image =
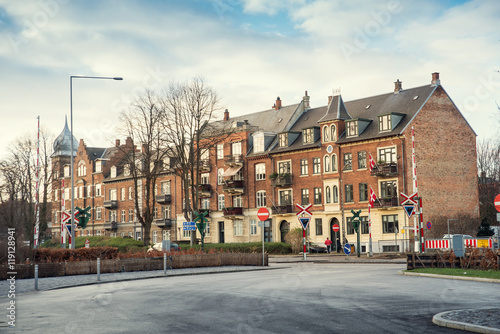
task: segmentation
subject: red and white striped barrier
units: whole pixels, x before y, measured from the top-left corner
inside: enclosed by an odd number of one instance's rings
[[[425,245],[426,248],[429,249],[448,248],[450,248],[450,240],[448,239],[438,239],[436,240],[426,240]]]

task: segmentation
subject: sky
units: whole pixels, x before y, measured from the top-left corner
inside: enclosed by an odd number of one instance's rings
[[[56,136],[63,130],[65,118],[70,116],[70,95],[73,99],[73,124],[75,137],[90,146],[112,146],[119,135],[120,114],[146,89],[159,90],[174,82],[185,82],[195,77],[202,77],[220,96],[222,109],[228,109],[232,117],[270,109],[279,95],[283,105],[299,103],[306,90],[311,98],[311,107],[323,107],[334,90],[340,89],[344,101],[392,92],[397,79],[403,82],[403,89],[430,84],[432,72],[439,72],[442,85],[481,140],[498,137],[500,125],[500,36],[500,2],[496,0],[445,1],[425,0],[340,1],[326,0],[188,0],[181,1],[96,0],[0,0],[0,159],[5,158],[15,139],[28,135],[36,136],[38,115],[43,130]],[[74,79],[70,94],[70,75],[109,77],[123,77],[123,81],[86,79]]]

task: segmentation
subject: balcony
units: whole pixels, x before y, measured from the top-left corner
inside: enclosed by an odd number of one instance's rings
[[[243,216],[243,208],[241,207],[235,207],[231,208],[232,207],[224,209],[223,214],[223,215],[225,218],[234,219],[241,219]]]
[[[385,177],[397,176],[398,174],[397,163],[393,162],[389,162],[391,163],[383,163],[377,164],[377,166],[376,167],[372,169],[371,174],[372,176]]]
[[[200,184],[198,187],[198,194],[199,198],[204,198],[211,197],[211,185],[209,184]]]
[[[170,218],[161,218],[159,219],[155,219],[154,221],[154,225],[161,228],[171,228],[172,224],[172,219]]]
[[[293,206],[291,205],[282,205],[280,206],[273,206],[272,209],[272,214],[275,215],[281,215],[293,213]]]
[[[116,221],[113,221],[109,222],[105,222],[104,224],[104,228],[105,230],[109,230],[116,231],[118,228],[118,223]]]
[[[228,180],[230,181],[225,181],[225,183],[223,187],[223,191],[228,193],[231,194],[242,194],[244,191],[244,181],[242,180]]]
[[[271,179],[271,185],[274,187],[287,187],[292,186],[292,176],[289,174],[279,174],[274,177],[270,177]]]
[[[161,195],[156,195],[155,199],[157,203],[162,204],[170,204],[171,202],[171,195],[169,194],[163,194]]]
[[[379,200],[375,200],[374,203],[374,208],[383,208],[396,207],[399,205],[398,198],[379,198]]]
[[[206,159],[204,160],[200,160],[199,165],[199,169],[198,167],[199,172],[210,172],[211,170],[210,160]]]
[[[224,163],[227,166],[234,167],[239,166],[243,166],[243,155],[232,155],[228,156],[225,156]]]
[[[109,201],[104,201],[103,204],[104,208],[109,209],[117,209],[118,205],[118,201],[116,200],[107,200]]]

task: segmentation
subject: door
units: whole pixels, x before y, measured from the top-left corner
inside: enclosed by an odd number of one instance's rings
[[[224,221],[220,221],[218,222],[219,226],[219,243],[225,243],[224,236]]]
[[[286,221],[282,221],[280,225],[281,242],[284,243],[286,242],[285,239],[286,234],[290,231],[290,223]]]

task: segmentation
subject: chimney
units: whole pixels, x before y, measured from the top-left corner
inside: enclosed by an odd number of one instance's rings
[[[305,91],[305,96],[303,98],[304,105],[304,109],[306,110],[310,109],[310,95],[309,97],[307,91]]]
[[[397,79],[397,81],[395,83],[394,94],[398,94],[401,90],[402,92],[402,82]]]
[[[277,110],[281,109],[282,104],[281,103],[280,97],[278,95],[276,102],[274,106],[275,110]]]
[[[434,72],[433,74],[432,72],[432,77],[431,86],[435,86],[440,85],[439,73],[438,72]]]
[[[228,121],[229,119],[229,113],[228,109],[225,109],[224,114],[223,122],[224,121]]]
[[[120,145],[120,139],[116,139],[115,144],[116,147],[119,147]]]
[[[329,106],[332,100],[333,96],[328,96],[328,104]]]

